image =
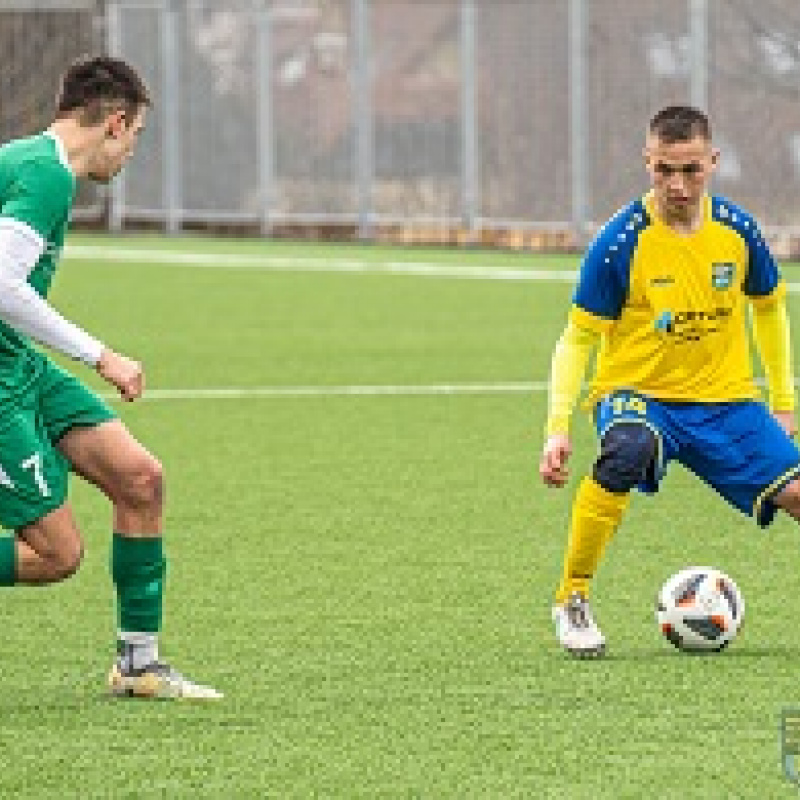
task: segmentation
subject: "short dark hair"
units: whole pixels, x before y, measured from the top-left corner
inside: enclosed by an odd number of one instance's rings
[[[83,125],[97,124],[110,112],[122,108],[128,120],[132,119],[141,107],[150,105],[150,97],[144,82],[133,67],[121,59],[104,55],[84,55],[73,61],[62,75],[56,101],[56,118],[75,115]]]
[[[652,117],[648,129],[650,133],[665,143],[686,142],[698,136],[707,140],[711,141],[711,127],[707,115],[695,107],[683,105],[672,105],[663,108]]]

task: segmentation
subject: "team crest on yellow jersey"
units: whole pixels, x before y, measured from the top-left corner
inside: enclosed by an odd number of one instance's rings
[[[733,282],[735,271],[735,264],[732,262],[718,262],[712,264],[712,287],[718,290],[722,290],[730,288]]]

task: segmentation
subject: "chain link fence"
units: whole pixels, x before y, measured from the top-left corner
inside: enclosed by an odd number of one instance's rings
[[[0,141],[46,126],[58,73],[76,54],[100,47],[136,63],[153,91],[156,102],[134,161],[106,195],[90,192],[81,197],[85,213],[102,213],[113,228],[144,220],[174,231],[191,224],[249,224],[268,231],[285,224],[347,226],[366,237],[385,227],[440,226],[474,238],[487,229],[564,232],[567,242],[579,242],[620,205],[647,188],[640,152],[647,119],[663,104],[689,101],[708,109],[722,157],[713,188],[751,209],[777,239],[800,235],[800,6],[792,0],[675,0],[564,0],[226,0],[108,0],[49,2],[1,0],[0,45],[5,58],[0,77]]]

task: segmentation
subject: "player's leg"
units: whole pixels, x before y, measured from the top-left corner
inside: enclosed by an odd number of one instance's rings
[[[45,584],[60,581],[69,577],[78,570],[83,554],[83,545],[70,505],[66,503],[35,522],[25,526],[17,531],[13,544],[15,548],[15,584]]]
[[[3,402],[0,408],[0,525],[15,534],[0,536],[0,586],[12,586],[19,583],[34,584],[49,583],[63,579],[74,573],[81,561],[82,543],[67,498],[69,468],[65,458],[53,447],[37,412],[36,387],[30,385],[29,390]]]
[[[556,593],[553,615],[559,640],[564,648],[579,656],[600,656],[605,648],[605,639],[596,624],[588,602],[590,585],[606,547],[619,525],[629,502],[630,491],[643,477],[656,452],[655,437],[647,427],[638,423],[621,422],[612,426],[601,439],[599,456],[594,466],[593,473],[582,480],[573,503],[566,551],[561,582]]]
[[[164,555],[162,537],[163,480],[161,465],[131,434],[119,420],[110,420],[94,426],[73,428],[60,439],[57,447],[67,458],[76,472],[103,491],[113,504],[114,526],[112,553],[112,574],[117,593],[118,613],[118,659],[112,668],[110,683],[114,694],[162,697],[216,698],[222,696],[213,690],[190,682],[158,659],[158,635],[161,628],[166,560]]]
[[[76,473],[100,489],[111,501],[113,508],[112,576],[117,590],[118,613],[122,643],[128,642],[127,632],[150,635],[133,638],[139,643],[134,649],[136,666],[156,659],[156,636],[161,626],[164,577],[166,566],[161,535],[163,483],[160,464],[147,450],[132,437],[120,420],[114,419],[91,426],[71,428],[58,442],[57,447],[69,462]]]
[[[573,505],[567,551],[561,583],[556,593],[556,601],[560,603],[576,592],[588,597],[590,583],[606,545],[616,529],[628,504],[631,489],[643,479],[656,454],[657,446],[654,433],[644,425],[634,422],[620,422],[611,426],[600,439],[600,451],[590,476],[585,477],[579,486]]]
[[[591,475],[583,478],[573,502],[562,580],[556,593],[553,615],[558,638],[564,648],[578,656],[595,656],[604,653],[605,640],[595,622],[588,602],[590,585],[608,543],[619,526],[629,502],[631,490],[655,473],[655,468],[659,455],[659,441],[654,423],[648,421],[646,400],[624,392],[608,398],[598,406],[597,422],[600,435],[600,451]]]
[[[104,403],[75,378],[50,363],[40,401],[43,417],[58,451],[75,472],[100,489],[112,501],[114,526],[111,559],[112,575],[117,595],[118,659],[112,670],[113,690],[119,694],[204,698],[221,696],[212,690],[193,684],[158,660],[158,635],[162,626],[164,582],[166,567],[162,538],[163,480],[161,465],[131,434]]]
[[[772,498],[771,502],[785,511],[796,520],[800,523],[800,479],[795,478],[788,483],[781,491]]]

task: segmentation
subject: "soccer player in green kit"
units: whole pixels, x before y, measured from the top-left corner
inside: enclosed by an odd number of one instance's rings
[[[46,299],[67,229],[77,178],[107,183],[131,156],[150,104],[149,93],[135,70],[122,60],[105,56],[79,58],[62,75],[54,122],[45,132],[0,146],[0,524],[14,534],[0,537],[0,585],[45,584],[68,578],[78,569],[84,547],[66,494],[70,469],[100,489],[113,503],[112,575],[117,597],[118,627],[117,655],[108,678],[113,696],[208,699],[222,697],[216,690],[193,683],[159,659],[157,637],[161,627],[165,564],[162,542],[163,469],[100,398],[34,346],[31,339],[91,366],[129,402],[139,398],[145,387],[144,373],[140,363],[121,355],[60,315]]]

